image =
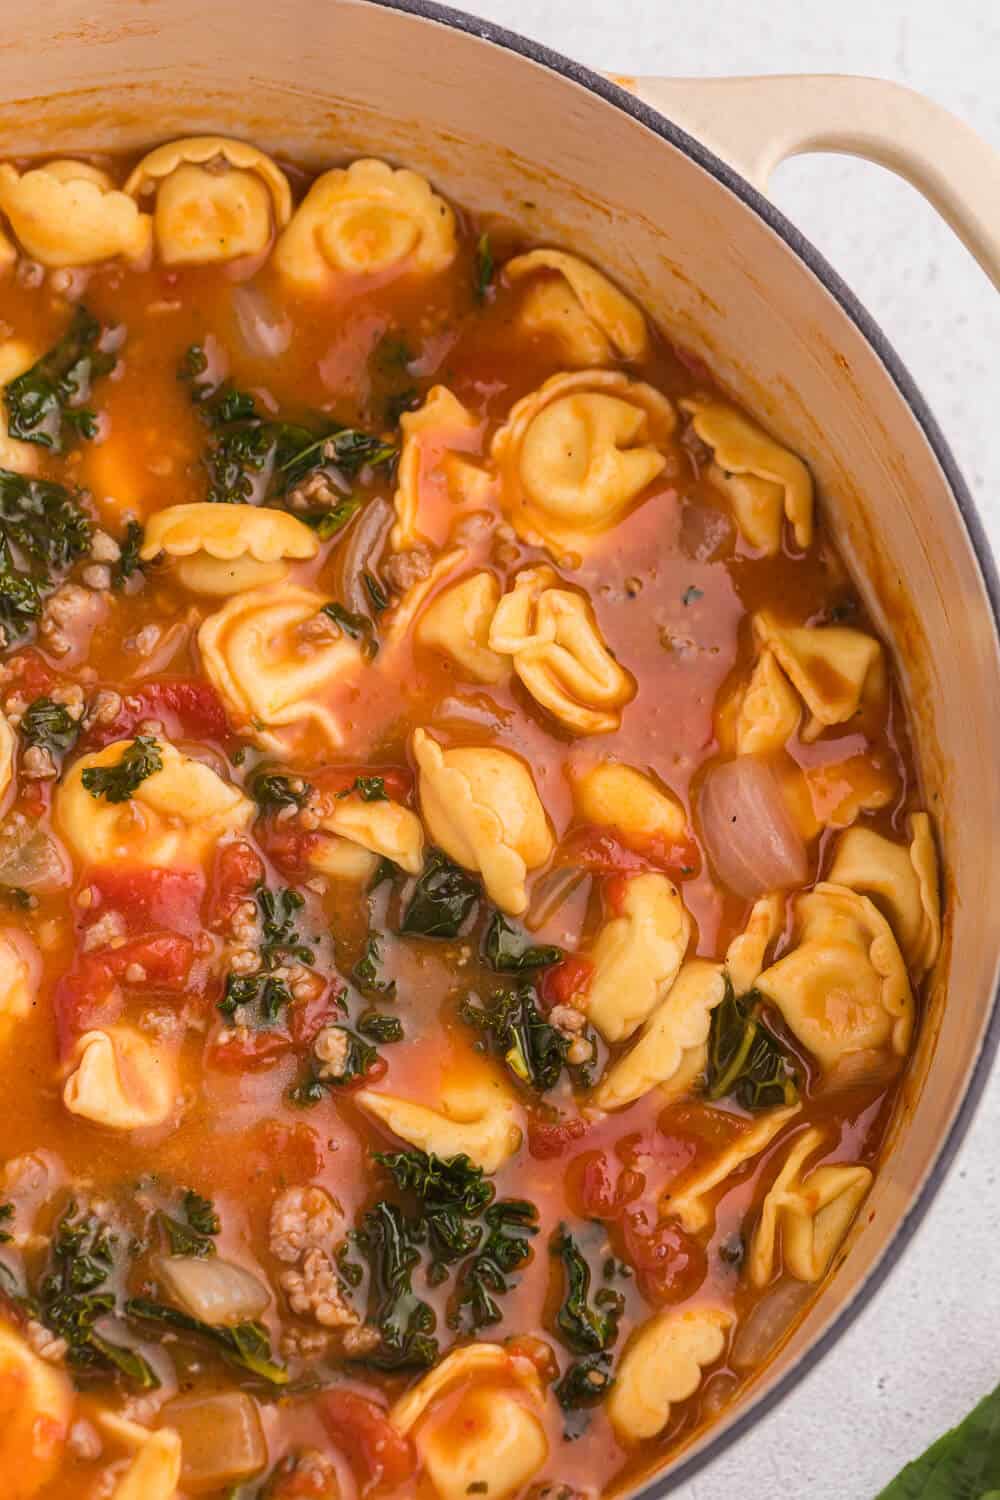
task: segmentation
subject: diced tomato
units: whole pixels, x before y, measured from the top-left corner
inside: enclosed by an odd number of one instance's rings
[[[292,1037],[297,1048],[308,1048],[324,1026],[334,1024],[343,1019],[343,1014],[337,1004],[338,998],[345,992],[345,986],[335,982],[318,991],[314,999],[295,1000],[290,1008],[290,1024]]]
[[[133,735],[139,724],[148,719],[161,720],[170,739],[182,738],[223,740],[230,733],[229,724],[222,701],[210,683],[196,679],[178,678],[151,681],[123,699],[121,710],[111,723],[90,725],[81,742],[86,749],[92,750]]]
[[[415,1469],[415,1455],[411,1442],[397,1431],[381,1406],[371,1399],[349,1390],[335,1388],[321,1394],[317,1399],[319,1415],[334,1441],[348,1459],[363,1490],[379,1484],[389,1489],[402,1484]]]
[[[408,800],[412,792],[413,778],[408,768],[359,766],[326,767],[310,778],[319,791],[328,795],[333,795],[353,788],[356,778],[382,778],[386,795],[392,800],[403,802]]]
[[[585,1134],[588,1127],[586,1122],[580,1117],[562,1117],[556,1121],[533,1121],[529,1124],[528,1133],[529,1152],[535,1159],[548,1160],[560,1157],[572,1143],[578,1140]]]
[[[59,674],[52,669],[37,650],[31,647],[26,647],[8,657],[5,666],[12,687],[30,702],[39,697],[49,696],[53,688],[61,680]]]
[[[667,871],[678,878],[686,878],[697,874],[701,865],[700,853],[696,842],[690,838],[667,844],[662,839],[654,838],[633,847],[608,828],[585,825],[570,831],[559,847],[558,863],[576,865],[598,875],[634,874],[652,870]]]
[[[290,877],[302,876],[309,870],[309,855],[318,845],[322,835],[314,831],[308,831],[296,826],[292,819],[280,820],[268,816],[255,826],[255,835],[267,855],[284,874]]]
[[[257,1030],[244,1029],[232,1030],[224,1029],[208,1042],[205,1052],[205,1066],[226,1071],[257,1071],[271,1067],[293,1049],[293,1040],[288,1031],[276,1027]]]
[[[611,1162],[605,1152],[593,1151],[575,1159],[571,1165],[570,1190],[580,1205],[580,1212],[583,1217],[611,1220],[619,1218],[625,1207],[643,1191],[645,1180],[641,1173]]]
[[[211,881],[211,892],[207,925],[215,930],[226,925],[237,908],[265,880],[265,868],[261,857],[246,840],[237,839],[217,847],[214,860]]]
[[[704,1248],[675,1222],[668,1221],[650,1228],[646,1209],[640,1207],[627,1211],[622,1220],[626,1257],[636,1271],[640,1290],[649,1301],[659,1304],[683,1300],[692,1294],[702,1283],[707,1272],[707,1257]]]
[[[120,986],[129,984],[128,970],[134,963],[142,972],[142,978],[133,982],[144,990],[157,990],[178,993],[188,989],[191,966],[194,958],[194,946],[189,938],[166,931],[128,940],[116,948],[104,948],[80,955],[74,967],[58,981],[54,991],[53,1002],[60,1053],[66,1055],[83,1032],[94,1026],[111,1024],[121,1012],[124,1002]]]
[[[194,937],[201,929],[201,910],[206,881],[201,872],[137,866],[107,867],[90,868],[81,884],[95,893],[91,903],[83,914],[88,924],[95,914],[103,910],[120,912],[130,935],[154,929],[162,929]]]
[[[587,990],[594,971],[594,964],[584,956],[573,954],[545,970],[539,989],[540,997],[544,1005],[550,1008],[556,1005],[570,1005],[574,998]]]

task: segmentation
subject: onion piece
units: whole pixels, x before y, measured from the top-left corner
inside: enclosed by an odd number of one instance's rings
[[[582,883],[590,878],[587,871],[577,866],[569,865],[558,867],[544,875],[537,883],[532,894],[530,906],[524,918],[524,926],[534,933],[548,923],[562,906],[571,898]]]
[[[40,830],[32,830],[26,827],[23,831],[26,835],[20,843],[14,836],[8,843],[6,835],[0,835],[0,887],[48,893],[64,888],[70,884],[72,877],[72,868],[65,850],[55,838]]]
[[[179,1433],[183,1453],[181,1481],[184,1490],[193,1493],[216,1490],[255,1476],[267,1465],[268,1453],[257,1404],[246,1393],[230,1392],[184,1398],[170,1403],[163,1412],[164,1423]]]
[[[277,357],[286,351],[291,341],[292,327],[290,319],[277,313],[264,293],[258,288],[244,284],[236,287],[231,295],[237,326],[247,353],[252,358],[268,359]]]
[[[171,1299],[187,1313],[212,1327],[236,1324],[259,1317],[270,1303],[270,1294],[265,1284],[256,1276],[242,1267],[214,1255],[202,1257],[162,1256],[157,1258],[157,1270]]]
[[[808,867],[805,845],[784,800],[778,779],[766,762],[749,754],[715,766],[707,775],[700,795],[700,810],[705,846],[720,879],[743,898],[751,901],[770,891],[801,885],[807,879]]]
[[[333,578],[333,595],[352,613],[371,616],[371,602],[363,581],[363,572],[370,567],[370,559],[394,519],[394,509],[386,498],[379,496],[370,501],[351,524],[335,564]]]
[[[815,1289],[812,1285],[788,1278],[782,1279],[758,1301],[738,1329],[732,1348],[731,1363],[738,1371],[756,1368],[767,1358],[811,1297]]]

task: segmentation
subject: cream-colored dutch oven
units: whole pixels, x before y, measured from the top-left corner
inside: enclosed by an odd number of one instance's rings
[[[913,180],[951,222],[1000,285],[1000,161],[972,132],[934,105],[893,85],[860,79],[626,80],[632,92],[499,29],[417,0],[50,0],[43,6],[6,6],[0,21],[0,154],[144,147],[155,139],[201,132],[238,134],[316,167],[360,153],[392,156],[429,175],[443,192],[474,208],[508,212],[541,240],[563,242],[600,263],[634,291],[677,342],[706,359],[733,392],[810,462],[827,496],[833,526],[882,629],[895,646],[917,724],[929,806],[942,833],[950,931],[895,1141],[843,1266],[760,1378],[713,1429],[652,1483],[661,1493],[762,1413],[856,1316],[912,1233],[966,1126],[997,1040],[996,990],[1000,932],[1000,677],[997,574],[971,500],[932,416],[883,336],[826,263],[760,193],[774,164],[797,150],[846,150],[878,160]]]

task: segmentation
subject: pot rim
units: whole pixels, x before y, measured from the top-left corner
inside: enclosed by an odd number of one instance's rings
[[[824,256],[783,213],[741,175],[678,125],[608,78],[550,48],[496,24],[430,0],[362,0],[366,3],[442,24],[519,55],[578,84],[624,112],[696,162],[763,220],[811,270],[868,342],[916,420],[943,471],[972,546],[992,614],[995,635],[1000,643],[1000,575],[979,511],[943,433],[912,376],[880,326]],[[820,1362],[858,1317],[898,1263],[927,1212],[965,1136],[980,1101],[1000,1042],[1000,981],[993,991],[987,1025],[959,1108],[944,1138],[940,1141],[923,1183],[896,1223],[883,1250],[867,1276],[825,1329],[769,1390],[751,1396],[745,1411],[708,1439],[702,1451],[683,1459],[663,1477],[654,1477],[633,1493],[645,1500],[658,1500],[680,1483],[693,1477],[779,1404]]]

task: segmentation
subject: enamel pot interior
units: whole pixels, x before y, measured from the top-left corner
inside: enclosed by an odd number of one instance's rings
[[[0,18],[0,154],[130,148],[197,131],[236,133],[318,168],[358,154],[386,155],[429,175],[440,190],[471,207],[510,214],[538,240],[562,242],[601,264],[637,295],[677,342],[701,356],[738,398],[809,461],[824,493],[829,522],[895,655],[909,693],[927,804],[939,829],[946,876],[947,940],[891,1149],[841,1267],[793,1334],[741,1400],[654,1485],[659,1491],[754,1414],[848,1320],[909,1236],[958,1137],[988,1060],[998,952],[1000,809],[1000,688],[992,564],[945,446],[899,363],[820,258],[765,204],[682,134],[591,75],[473,22],[422,6],[407,10],[363,0],[141,0],[53,0]]]

